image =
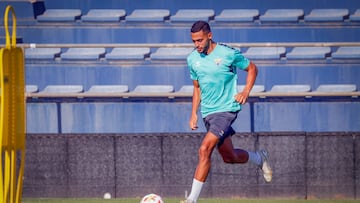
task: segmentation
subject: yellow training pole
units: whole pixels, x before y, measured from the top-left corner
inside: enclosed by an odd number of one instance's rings
[[[6,38],[6,47],[0,50],[0,82],[1,100],[0,111],[0,145],[1,149],[0,162],[0,169],[2,170],[0,174],[0,194],[2,199],[0,199],[2,203],[17,203],[21,202],[23,178],[25,161],[25,133],[26,129],[25,98],[24,59],[23,49],[16,47],[16,16],[13,7],[7,6],[4,17],[4,22]],[[8,26],[8,15],[11,10],[13,23],[12,30],[12,37],[10,37]],[[17,163],[17,156],[20,155],[20,163]]]

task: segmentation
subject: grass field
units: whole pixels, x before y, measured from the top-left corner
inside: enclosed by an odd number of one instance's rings
[[[320,199],[314,200],[303,200],[283,199],[279,200],[269,199],[200,199],[197,203],[359,203],[359,200],[318,200]],[[22,201],[24,203],[140,203],[140,198],[124,199],[111,199],[107,200],[103,199],[73,199],[69,198],[63,199],[46,199],[48,198],[40,199],[33,199],[27,198]],[[179,203],[180,199],[166,199],[165,197],[164,202],[167,203]]]

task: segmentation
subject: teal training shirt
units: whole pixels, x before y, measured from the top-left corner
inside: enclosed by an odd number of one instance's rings
[[[220,112],[235,112],[241,110],[241,105],[236,101],[234,97],[237,93],[237,67],[243,70],[248,67],[250,61],[241,54],[239,50],[222,44],[217,44],[213,51],[208,55],[202,53],[200,54],[196,49],[191,53],[189,55],[187,59],[188,66],[190,70],[190,79],[199,81],[201,96],[201,101],[200,105],[202,116],[203,118],[210,114]]]

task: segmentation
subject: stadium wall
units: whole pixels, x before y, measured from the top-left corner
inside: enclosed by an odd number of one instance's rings
[[[23,197],[74,197],[81,198],[85,197],[102,198],[104,193],[109,192],[115,197],[140,197],[148,193],[157,193],[164,197],[183,197],[185,189],[189,192],[194,171],[197,161],[197,152],[203,133],[142,133],[138,134],[27,134],[26,153],[26,162],[23,193]],[[262,148],[268,149],[274,173],[273,181],[269,184],[265,183],[259,171],[252,164],[238,165],[232,165],[224,164],[216,151],[212,156],[212,168],[201,197],[267,198],[324,199],[360,199],[360,132],[265,132],[263,133],[239,133],[233,136],[234,146],[250,150]]]

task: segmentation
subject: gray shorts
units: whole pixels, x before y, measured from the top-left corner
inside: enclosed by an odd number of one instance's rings
[[[220,112],[218,113],[210,114],[203,119],[205,126],[208,132],[210,132],[217,136],[219,139],[218,147],[222,144],[225,139],[226,138],[235,134],[235,132],[231,126],[234,121],[236,120],[238,112]]]

